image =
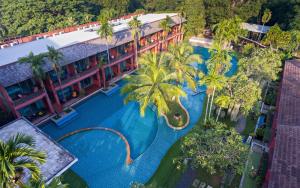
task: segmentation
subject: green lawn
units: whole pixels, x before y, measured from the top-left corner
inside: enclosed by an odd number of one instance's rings
[[[177,101],[168,101],[169,111],[166,115],[168,119],[168,121],[172,126],[177,127],[181,127],[185,125],[186,124],[188,115],[184,109],[179,105]],[[180,116],[179,120],[178,118],[177,120],[175,117],[178,113]]]
[[[252,179],[250,175],[252,167],[254,167],[254,169],[258,169],[259,165],[260,159],[262,156],[262,154],[260,153],[255,152],[251,152],[249,155],[248,159],[248,163],[245,169],[244,180],[242,186],[242,188],[255,188],[257,187],[254,179]]]
[[[197,179],[201,180],[199,181],[201,182],[205,182],[207,186],[208,185],[209,185],[213,187],[220,187],[220,186],[222,179],[222,175],[218,174],[214,174],[212,175],[205,170],[205,169],[200,168],[198,169],[197,170],[198,174],[197,175]]]
[[[88,186],[84,179],[83,179],[73,171],[70,169],[69,169],[60,176],[62,183],[67,184],[68,184],[70,188],[88,188]]]
[[[246,126],[244,130],[241,134],[247,136],[245,135],[249,135],[249,134],[254,132],[257,120],[257,118],[254,118],[254,119],[249,116],[247,116],[246,121]]]

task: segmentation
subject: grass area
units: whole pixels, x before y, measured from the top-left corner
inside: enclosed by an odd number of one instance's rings
[[[188,115],[185,110],[181,107],[177,101],[168,101],[169,109],[170,109],[168,113],[166,113],[166,115],[168,119],[168,121],[172,126],[177,127],[181,127],[185,125],[187,121]],[[176,117],[177,115],[177,119]]]
[[[257,120],[257,118],[253,118],[255,119],[251,118],[253,117],[247,116],[246,121],[246,126],[244,130],[241,134],[246,136],[249,135],[249,134],[254,132]]]
[[[244,180],[242,186],[242,188],[257,188],[255,180],[251,177],[252,166],[254,169],[258,169],[259,165],[260,159],[262,156],[262,154],[260,153],[255,152],[251,152],[249,155],[248,159],[248,163],[245,169]]]
[[[186,168],[177,169],[177,164],[174,163],[174,159],[176,159],[182,156],[181,145],[183,138],[181,138],[169,149],[167,153],[162,160],[158,168],[155,173],[149,181],[147,182],[146,187],[149,188],[173,188],[180,179],[181,175],[183,174],[186,169]],[[204,118],[204,114],[207,98],[206,98],[203,105],[204,108],[196,126],[200,126],[202,123]],[[193,132],[194,128],[190,131]]]
[[[264,130],[264,132],[263,141],[269,143],[269,142],[271,139],[271,128],[270,127],[266,127]]]
[[[88,186],[84,179],[83,180],[80,176],[70,169],[69,169],[60,176],[62,183],[67,184],[70,186],[68,187],[75,188],[88,188]]]

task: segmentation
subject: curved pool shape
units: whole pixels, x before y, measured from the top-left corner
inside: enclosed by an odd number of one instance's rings
[[[71,136],[64,139],[60,142],[64,147],[70,151],[77,157],[80,162],[75,163],[72,167],[72,169],[88,182],[89,186],[93,187],[101,182],[95,182],[107,173],[112,170],[118,167],[122,167],[126,158],[126,146],[123,140],[117,135],[113,133],[106,131],[91,130],[91,131],[82,132]],[[94,184],[90,184],[91,181]]]
[[[148,107],[144,118],[139,115],[139,109],[136,103],[123,104],[124,97],[117,92],[110,96],[106,96],[100,93],[95,95],[73,108],[78,112],[79,116],[61,129],[50,122],[41,126],[42,130],[55,139],[57,139],[68,133],[84,128],[91,127],[104,127],[111,128],[118,131],[124,135],[128,141],[131,149],[131,157],[133,161],[130,165],[126,165],[124,161],[126,157],[126,147],[124,143],[118,136],[108,132],[94,131],[77,134],[63,140],[61,144],[65,147],[80,160],[71,167],[78,175],[84,178],[90,188],[129,188],[132,182],[146,183],[152,177],[159,165],[161,160],[172,145],[179,139],[190,131],[198,121],[201,114],[205,97],[205,87],[199,87],[199,93],[188,92],[188,97],[182,99],[182,103],[190,115],[190,123],[184,130],[175,131],[168,127],[163,117],[157,117],[155,113]],[[195,52],[203,55],[207,59],[209,54],[207,49],[199,47],[195,47]],[[235,58],[232,59],[232,69],[228,73],[229,76],[235,72],[237,68],[237,63]],[[122,86],[124,82],[117,83]]]

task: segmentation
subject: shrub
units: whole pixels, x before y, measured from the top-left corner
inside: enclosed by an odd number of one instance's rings
[[[268,164],[268,153],[266,152],[264,152],[260,161],[260,163],[255,180],[257,187],[261,187],[264,181],[265,176],[267,172]]]
[[[264,128],[257,128],[256,133],[256,138],[260,140],[263,138],[264,134]]]

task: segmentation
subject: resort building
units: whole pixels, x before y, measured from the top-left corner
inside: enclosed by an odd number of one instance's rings
[[[39,129],[24,118],[19,119],[1,127],[0,130],[0,140],[5,142],[11,138],[19,133],[21,134],[25,134],[32,137],[35,141],[35,149],[39,151],[44,152],[47,156],[45,164],[40,165],[41,172],[43,179],[46,183],[50,183],[52,179],[60,175],[68,169],[79,160],[60,145],[49,137],[49,136],[45,134]],[[30,178],[30,174],[24,170],[25,174],[23,178],[23,182],[27,182]]]
[[[300,111],[300,60],[288,60],[285,64],[279,95],[277,99],[277,108],[272,127],[273,131],[272,140],[270,143],[269,160],[269,166],[265,182],[264,187],[274,188],[281,187],[300,187],[300,119],[299,115]]]
[[[126,75],[131,73],[137,68],[133,38],[128,23],[134,15],[131,15],[117,19],[111,21],[114,33],[112,39],[108,41],[100,37],[97,33],[99,26],[97,22],[91,23],[50,32],[17,39],[1,46],[0,53],[0,96],[1,100],[0,105],[1,109],[10,111],[14,114],[16,118],[23,116],[34,122],[44,119],[55,112],[61,112],[64,108],[93,93],[102,88],[105,88],[122,78]],[[153,14],[139,15],[138,18],[142,23],[141,32],[141,37],[138,43],[138,55],[148,52],[157,52],[165,49],[168,45],[182,40],[181,23],[183,20],[176,14]],[[46,58],[46,64],[43,68],[46,73],[46,77],[41,84],[33,75],[30,64],[26,63],[19,63],[19,59],[27,56],[31,51],[35,55],[47,53],[47,46],[52,46],[63,54],[63,59],[60,63],[62,72],[58,75],[55,71],[51,62]],[[159,26],[161,21],[168,16],[172,19],[172,28],[169,33],[165,33]],[[108,42],[109,57],[107,53],[107,43]]]

